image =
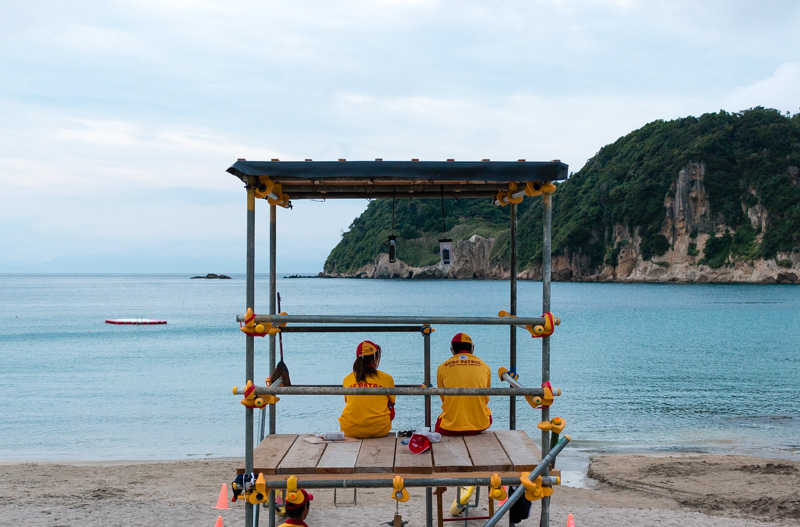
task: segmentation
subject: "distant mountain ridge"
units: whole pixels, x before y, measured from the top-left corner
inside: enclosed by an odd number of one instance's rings
[[[790,116],[760,107],[738,113],[719,112],[669,121],[654,121],[602,148],[581,170],[559,185],[554,197],[552,251],[554,280],[762,282],[800,282],[800,114]],[[396,277],[507,278],[509,271],[509,208],[498,208],[483,200],[446,200],[444,227],[440,200],[396,200],[395,204],[375,200],[353,223],[326,260],[323,274],[330,276]],[[541,277],[542,223],[541,199],[528,197],[518,208],[518,259],[521,279]],[[438,266],[438,238],[444,235],[454,240],[454,266],[446,274]],[[390,264],[383,245],[393,226],[398,239],[398,262]]]

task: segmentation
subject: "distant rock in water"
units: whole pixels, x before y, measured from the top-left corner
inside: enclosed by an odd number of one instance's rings
[[[219,275],[211,273],[208,274],[204,276],[194,276],[190,278],[192,279],[231,279],[231,277],[226,275]]]

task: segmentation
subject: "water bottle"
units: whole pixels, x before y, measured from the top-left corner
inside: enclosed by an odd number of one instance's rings
[[[316,435],[316,437],[328,441],[340,441],[345,439],[345,434],[341,431],[336,431],[332,432],[327,432],[321,433]]]

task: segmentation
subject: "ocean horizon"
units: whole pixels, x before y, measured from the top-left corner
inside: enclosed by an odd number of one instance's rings
[[[230,280],[190,280],[191,274],[31,274],[0,274],[0,445],[0,461],[109,460],[173,460],[203,457],[243,457],[244,448],[244,408],[230,390],[245,383],[244,341],[235,317],[245,311],[245,275],[233,273]],[[720,452],[800,460],[800,355],[796,343],[800,327],[800,296],[793,286],[730,284],[643,284],[554,282],[551,311],[563,320],[551,340],[551,383],[563,390],[550,412],[566,419],[573,456],[625,452]],[[493,316],[508,307],[509,281],[375,280],[287,278],[294,273],[281,273],[277,282],[283,310],[292,314],[413,315]],[[338,384],[350,370],[358,341],[376,340],[385,349],[381,369],[394,376],[396,384],[422,383],[422,338],[417,334],[291,334],[283,336],[284,359],[296,384]],[[336,431],[343,404],[340,396],[286,396],[278,403],[277,432],[286,433]],[[474,338],[477,354],[495,371],[508,363],[508,327],[440,325],[432,335],[432,369],[449,356],[448,345],[451,334],[464,330]],[[529,387],[541,383],[541,344],[524,330],[517,330],[519,381]],[[422,397],[399,397],[394,430],[423,427]],[[541,282],[519,281],[518,313],[530,316],[541,315]],[[539,442],[539,413],[517,398],[517,426]],[[268,339],[256,339],[256,384],[263,385],[268,372]],[[256,313],[268,312],[268,274],[256,274]],[[508,398],[491,398],[495,429],[508,428]],[[154,318],[168,321],[163,326],[117,326],[104,323],[107,318]],[[504,385],[494,375],[493,386]]]

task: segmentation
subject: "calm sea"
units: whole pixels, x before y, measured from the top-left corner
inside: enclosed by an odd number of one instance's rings
[[[244,340],[234,317],[245,310],[245,280],[240,274],[229,280],[190,280],[188,275],[0,275],[0,460],[141,460],[244,455],[244,410],[231,387],[245,385]],[[566,419],[574,453],[692,451],[738,453],[800,459],[800,287],[769,285],[685,285],[553,283],[552,311],[564,321],[552,339],[552,383],[564,390],[551,412]],[[372,314],[493,316],[508,305],[509,283],[501,281],[401,281],[281,278],[278,284],[283,310],[293,314]],[[415,334],[285,334],[285,360],[295,384],[337,384],[350,371],[357,343],[367,337],[384,348],[382,366],[400,385],[423,382],[422,337]],[[278,432],[319,432],[337,429],[343,402],[341,396],[285,396],[278,405]],[[450,336],[462,330],[472,334],[477,354],[495,369],[507,364],[508,328],[438,326],[432,340],[434,366],[447,358]],[[541,373],[541,343],[519,330],[519,371],[522,384],[538,387]],[[401,396],[398,400],[395,429],[423,426],[422,398]],[[519,313],[532,316],[541,315],[541,283],[519,282]],[[517,425],[537,439],[539,414],[519,399]],[[256,382],[261,385],[267,374],[268,339],[256,339]],[[103,323],[107,318],[165,318],[167,326],[116,326]],[[495,427],[508,426],[508,399],[492,398]],[[257,276],[256,312],[268,311],[268,280]]]

